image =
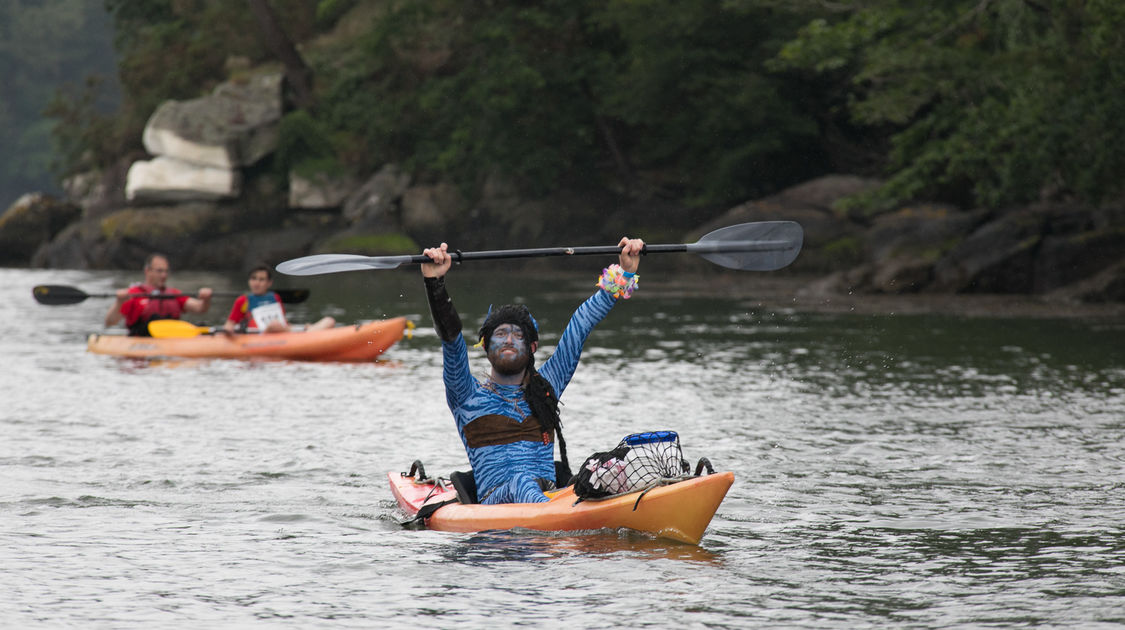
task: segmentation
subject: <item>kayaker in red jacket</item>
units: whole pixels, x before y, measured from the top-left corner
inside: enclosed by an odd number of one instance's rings
[[[597,284],[598,288],[573,314],[551,357],[536,370],[534,354],[538,348],[538,327],[527,308],[521,305],[507,305],[491,311],[478,335],[493,369],[485,383],[472,376],[460,319],[445,288],[445,276],[453,262],[446,244],[422,252],[434,262],[421,265],[435,327],[442,341],[443,373],[447,400],[472,467],[479,501],[485,504],[547,502],[543,490],[555,487],[554,442],[558,437],[560,457],[566,465],[566,453],[558,413],[558,400],[576,370],[583,345],[592,330],[622,298],[628,298],[637,285],[636,271],[644,244],[640,239],[621,238],[619,263],[605,268]]]
[[[202,313],[209,309],[212,295],[212,288],[200,288],[196,298],[183,294],[178,290],[166,286],[170,267],[167,257],[162,254],[154,253],[147,257],[143,268],[144,280],[142,284],[135,284],[126,289],[116,290],[116,301],[109,309],[105,317],[105,327],[112,327],[123,320],[131,336],[149,336],[148,322],[160,319],[179,319],[183,312]]]
[[[287,320],[280,296],[275,292],[270,290],[272,286],[272,270],[267,265],[258,265],[251,270],[248,277],[248,286],[251,292],[237,297],[222,330],[233,334],[240,326],[244,331],[250,327],[260,333],[290,332],[292,329]],[[334,318],[327,316],[314,323],[304,326],[302,330],[310,331],[328,329],[334,327],[336,322]]]

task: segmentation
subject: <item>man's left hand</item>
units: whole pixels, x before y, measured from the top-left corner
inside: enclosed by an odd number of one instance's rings
[[[627,237],[623,237],[617,245],[622,248],[619,258],[619,263],[624,270],[628,272],[635,273],[639,266],[640,257],[645,244],[642,239],[631,239]]]

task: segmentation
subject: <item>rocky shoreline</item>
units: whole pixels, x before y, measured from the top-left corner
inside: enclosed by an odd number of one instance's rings
[[[1125,302],[1087,303],[1047,298],[1043,296],[1015,294],[926,294],[826,293],[820,290],[824,277],[816,274],[773,274],[767,275],[693,274],[646,274],[643,281],[645,289],[669,297],[704,297],[720,295],[736,298],[772,311],[890,316],[903,315],[932,315],[983,318],[1044,319],[1074,319],[1125,323]]]
[[[75,176],[65,181],[66,199],[27,194],[0,216],[0,266],[91,269],[135,269],[152,250],[169,254],[179,269],[242,270],[260,261],[272,264],[312,253],[403,254],[445,240],[464,250],[605,244],[626,233],[657,242],[693,242],[712,229],[743,222],[783,220],[800,222],[806,232],[802,253],[784,278],[801,277],[800,286],[785,279],[786,289],[758,294],[806,309],[887,312],[1032,313],[1045,318],[1075,314],[1117,316],[1125,302],[1125,201],[1093,207],[1058,202],[1000,210],[964,209],[942,204],[915,204],[873,217],[841,211],[840,200],[878,187],[880,181],[849,175],[828,175],[725,211],[700,213],[667,201],[600,191],[563,191],[546,198],[527,198],[500,177],[487,182],[478,198],[469,200],[449,182],[418,181],[391,163],[368,175],[279,173],[273,164],[283,103],[280,76],[266,72],[219,85],[209,97],[159,106],[143,133],[147,155],[123,156],[115,168]],[[678,272],[700,272],[712,266],[691,256],[676,263]],[[772,287],[772,282],[740,283],[736,286]]]

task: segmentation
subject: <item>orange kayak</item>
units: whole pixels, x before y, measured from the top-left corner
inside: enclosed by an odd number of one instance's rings
[[[318,361],[372,361],[403,337],[407,322],[404,316],[349,326],[341,326],[321,331],[256,334],[237,334],[230,336],[214,334],[185,338],[161,338],[98,334],[91,335],[88,340],[88,350],[95,353],[135,358],[169,357],[247,359],[276,359]]]
[[[735,478],[729,471],[689,478],[641,492],[634,492],[606,499],[577,501],[572,486],[556,491],[548,502],[487,505],[459,503],[456,491],[447,480],[429,478],[418,481],[407,473],[389,472],[388,477],[392,492],[401,508],[413,517],[424,506],[450,501],[423,520],[428,528],[442,531],[465,532],[519,528],[546,531],[571,531],[610,528],[626,528],[697,545]]]

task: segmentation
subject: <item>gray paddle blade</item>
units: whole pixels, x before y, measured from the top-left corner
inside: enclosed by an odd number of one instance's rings
[[[346,254],[320,254],[294,259],[280,263],[276,268],[277,271],[288,275],[303,276],[324,274],[351,271],[360,271],[384,269],[392,269],[411,260],[410,255],[398,256],[386,256],[374,257]]]
[[[789,221],[769,221],[740,224],[721,228],[704,235],[698,242],[687,246],[687,251],[696,254],[709,261],[728,268],[741,270],[770,271],[783,268],[793,262],[799,253],[803,242],[803,230],[799,224]]]

